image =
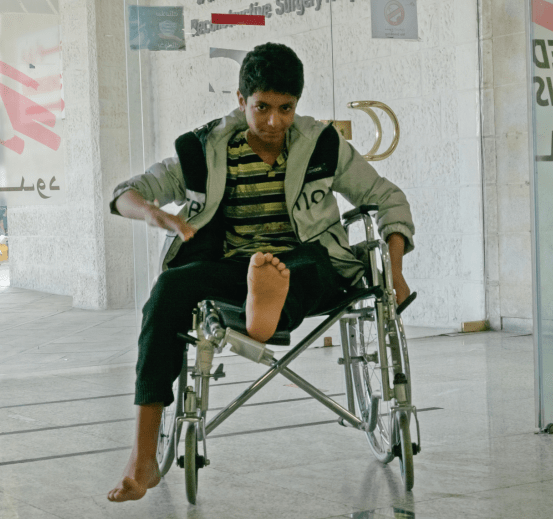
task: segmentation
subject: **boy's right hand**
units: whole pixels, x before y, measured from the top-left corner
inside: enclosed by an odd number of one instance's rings
[[[145,218],[146,223],[151,226],[160,228],[175,232],[184,242],[188,241],[193,238],[197,231],[198,230],[188,224],[183,219],[178,216],[170,214],[160,209],[157,200],[154,202],[148,202],[148,207],[146,211]]]

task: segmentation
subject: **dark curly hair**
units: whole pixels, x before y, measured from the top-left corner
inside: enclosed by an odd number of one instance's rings
[[[303,64],[294,51],[285,45],[273,43],[266,43],[256,47],[246,55],[240,69],[239,86],[240,92],[246,101],[249,96],[259,91],[263,92],[272,91],[283,94],[292,95],[300,99],[304,85]]]

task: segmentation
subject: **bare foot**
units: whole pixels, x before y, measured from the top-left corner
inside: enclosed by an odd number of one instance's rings
[[[113,502],[121,502],[129,500],[136,500],[140,499],[145,495],[147,490],[156,486],[160,482],[159,467],[156,459],[152,460],[142,465],[138,465],[134,451],[125,469],[122,479],[116,487],[109,492],[107,498]]]
[[[248,333],[255,340],[264,343],[275,333],[289,288],[290,272],[280,260],[269,253],[263,254],[259,252],[251,257],[248,273],[248,292],[246,304],[246,325]]]

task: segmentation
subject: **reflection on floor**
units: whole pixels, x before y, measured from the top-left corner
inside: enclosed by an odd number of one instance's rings
[[[8,519],[79,518],[87,519],[264,518],[416,518],[550,518],[553,505],[553,439],[548,435],[535,434],[534,419],[532,337],[498,332],[427,337],[428,330],[411,330],[410,351],[414,402],[420,410],[422,451],[415,459],[415,487],[411,493],[403,492],[397,459],[385,467],[375,460],[361,432],[338,426],[332,413],[279,376],[249,402],[214,432],[207,445],[211,465],[200,471],[197,506],[187,505],[182,468],[173,467],[158,487],[137,503],[111,504],[104,496],[117,480],[129,453],[134,427],[132,399],[136,350],[136,319],[134,309],[95,313],[72,309],[69,298],[10,288],[0,290],[0,397],[0,517]],[[293,363],[295,371],[343,403],[344,380],[337,362],[339,347],[309,349]],[[211,408],[222,407],[266,369],[237,356],[223,358],[227,376],[212,386]]]

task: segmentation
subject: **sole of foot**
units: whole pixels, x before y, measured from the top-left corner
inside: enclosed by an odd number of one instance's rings
[[[270,339],[276,330],[289,288],[290,278],[290,272],[284,263],[270,253],[265,254],[258,252],[251,257],[248,272],[248,294],[246,304],[246,325],[249,336],[262,343]]]

